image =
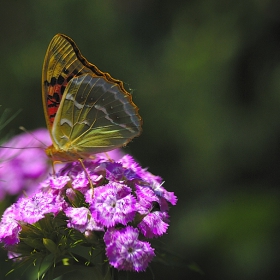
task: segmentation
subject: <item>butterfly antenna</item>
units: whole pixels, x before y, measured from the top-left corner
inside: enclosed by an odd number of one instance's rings
[[[28,146],[29,144],[28,145],[24,147],[20,147],[6,146],[0,145],[0,149],[4,149],[21,150],[29,149],[33,148],[38,149],[42,149],[42,147],[40,146],[34,147],[30,147]],[[44,146],[47,147],[46,144],[41,141],[37,138],[31,133],[25,129],[25,128],[21,126],[20,128],[19,126],[20,130],[21,130],[29,134],[40,143]],[[19,154],[14,154],[16,155],[13,155],[6,159],[6,160],[10,160],[16,157]],[[15,142],[14,144],[16,144]],[[19,152],[20,154],[20,151]]]
[[[79,161],[81,164],[82,168],[83,168],[86,175],[89,181],[90,185],[91,188],[94,189],[91,179],[85,167],[82,159],[79,159]]]
[[[109,161],[113,163],[114,161],[114,160],[110,158],[109,154],[107,152],[103,153],[105,154],[108,160]]]
[[[33,134],[24,127],[22,126],[20,126],[19,129],[26,133],[30,135],[36,140],[44,146],[45,146],[46,149],[47,147],[47,145],[40,140]],[[36,148],[42,148],[40,147],[33,147]]]

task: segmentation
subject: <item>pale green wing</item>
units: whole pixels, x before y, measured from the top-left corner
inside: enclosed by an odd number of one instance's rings
[[[90,74],[84,74],[77,77],[72,78],[67,85],[53,124],[52,133],[52,137],[57,147],[62,151],[71,153],[75,152],[79,153],[92,154],[108,151],[127,144],[133,138],[141,133],[141,118],[138,113],[138,109],[131,99],[131,95],[126,92],[116,83],[109,81],[104,77],[95,77]]]

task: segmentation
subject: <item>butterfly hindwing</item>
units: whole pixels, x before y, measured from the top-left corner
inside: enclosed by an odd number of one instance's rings
[[[94,77],[89,74],[84,74],[74,78],[68,83],[55,120],[52,132],[56,144],[61,148],[67,147],[78,151],[85,151],[90,154],[101,152],[105,152],[114,148],[124,145],[134,137],[138,135],[140,131],[141,122],[139,119],[135,105],[131,101],[131,96],[123,94],[117,84],[106,81],[104,77]],[[71,142],[71,147],[68,146]]]

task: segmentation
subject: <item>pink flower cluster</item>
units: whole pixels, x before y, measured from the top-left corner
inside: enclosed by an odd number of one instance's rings
[[[161,178],[152,174],[138,165],[131,156],[127,155],[115,162],[98,154],[94,160],[83,162],[84,168],[80,162],[67,163],[55,176],[51,175],[41,183],[38,191],[31,196],[21,198],[4,212],[0,225],[0,240],[8,250],[10,255],[15,255],[17,246],[22,242],[21,237],[22,225],[27,224],[33,225],[42,220],[50,213],[54,217],[62,213],[65,217],[65,229],[75,230],[85,236],[89,236],[94,232],[99,232],[103,238],[105,253],[111,266],[119,270],[144,271],[155,255],[154,249],[148,240],[165,234],[169,225],[169,204],[176,205],[177,199],[174,193],[166,191]]]
[[[23,193],[24,190],[27,193],[32,193],[37,187],[40,181],[46,178],[50,169],[50,165],[44,151],[47,146],[51,144],[51,140],[47,129],[38,129],[31,134],[23,133],[13,138],[9,141],[1,145],[0,150],[0,201],[4,199],[6,195],[18,195]]]

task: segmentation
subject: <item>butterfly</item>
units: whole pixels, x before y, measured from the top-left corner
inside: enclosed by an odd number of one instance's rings
[[[96,66],[88,62],[82,54],[72,39],[65,35],[61,34],[57,34],[52,39],[47,50],[43,65],[42,78],[42,94],[44,110],[47,126],[51,136],[52,141],[52,145],[46,149],[46,154],[55,162],[61,162],[76,161],[91,158],[94,154],[99,153],[106,152],[125,145],[141,133],[142,120],[138,112],[137,106],[133,103],[131,95],[125,89],[122,81],[112,78],[108,73],[100,71]]]

